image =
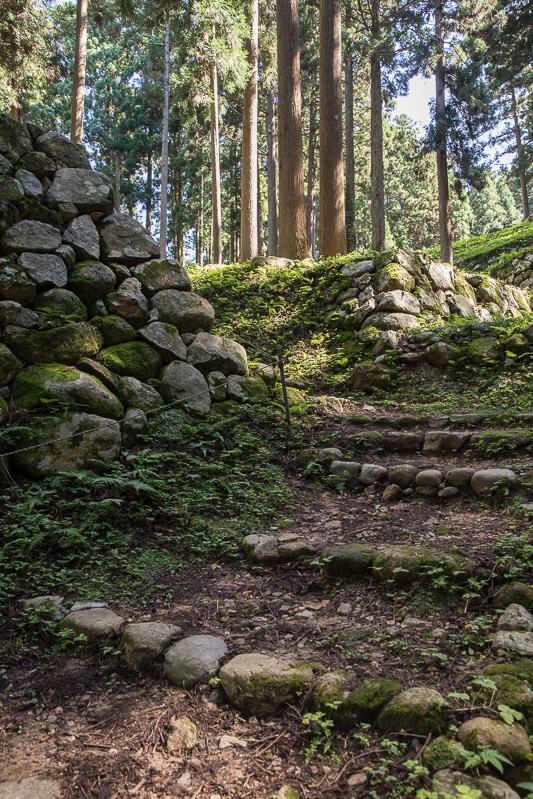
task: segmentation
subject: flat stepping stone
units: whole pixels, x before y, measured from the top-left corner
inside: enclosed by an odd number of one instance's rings
[[[58,627],[60,630],[65,629],[71,629],[76,633],[85,635],[89,643],[93,643],[105,638],[117,630],[123,622],[123,618],[108,608],[90,608],[88,609],[71,612],[60,621]]]
[[[262,654],[243,654],[235,657],[222,667],[219,677],[223,688],[232,704],[252,715],[263,718],[274,713],[284,705],[298,700],[309,688],[313,679],[313,671],[309,664],[300,664]]]
[[[373,560],[373,570],[379,580],[390,581],[398,585],[410,585],[416,579],[423,577],[429,569],[439,569],[442,575],[454,581],[465,578],[470,568],[468,562],[459,556],[424,547],[407,545],[385,547],[377,551]]]
[[[123,658],[129,667],[136,670],[145,670],[151,667],[158,656],[162,654],[172,641],[181,631],[180,626],[164,623],[147,622],[126,625],[120,644]]]
[[[185,638],[172,646],[165,655],[166,676],[171,682],[184,688],[190,688],[200,682],[206,682],[218,672],[221,660],[229,653],[226,643],[219,637],[208,635],[198,635]]]
[[[19,780],[4,782],[0,783],[0,799],[59,799],[61,788],[60,782],[50,777],[31,776]]]
[[[328,576],[355,575],[361,574],[369,568],[376,551],[358,543],[353,545],[344,545],[329,548],[323,551],[321,559]]]

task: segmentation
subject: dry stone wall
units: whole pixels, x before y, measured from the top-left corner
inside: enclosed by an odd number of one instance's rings
[[[246,351],[237,342],[211,334],[215,311],[205,299],[192,292],[188,274],[177,261],[159,258],[159,246],[142,225],[130,216],[114,212],[113,188],[107,176],[92,170],[86,152],[58,132],[45,132],[0,116],[0,422],[5,428],[12,419],[27,413],[24,425],[2,431],[3,451],[26,450],[11,457],[11,465],[34,478],[62,470],[88,468],[97,461],[110,462],[146,428],[146,414],[178,399],[201,412],[209,412],[213,401],[223,402],[230,396],[225,389],[230,378],[234,390],[249,382]]]
[[[491,277],[476,273],[463,273],[447,264],[433,262],[427,255],[399,250],[387,250],[374,259],[358,260],[341,266],[340,274],[350,284],[337,297],[329,313],[329,320],[338,327],[367,335],[368,330],[397,333],[415,328],[426,322],[451,316],[476,319],[482,322],[492,322],[497,316],[518,317],[531,311],[527,292],[515,286],[505,284]]]

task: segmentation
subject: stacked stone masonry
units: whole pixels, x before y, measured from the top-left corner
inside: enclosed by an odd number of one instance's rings
[[[112,462],[123,446],[130,447],[138,434],[146,431],[146,414],[179,399],[202,413],[210,412],[212,403],[245,399],[263,380],[249,377],[246,350],[235,341],[210,334],[214,321],[214,309],[205,299],[192,292],[189,276],[177,261],[159,258],[159,245],[134,217],[114,212],[113,188],[107,176],[92,170],[86,152],[57,131],[47,133],[0,115],[0,424],[6,425],[13,411],[29,412],[30,420],[18,434],[14,427],[5,438],[11,451],[77,434],[66,445],[59,442],[14,455],[9,465],[36,478],[57,471],[90,467],[94,461]]]

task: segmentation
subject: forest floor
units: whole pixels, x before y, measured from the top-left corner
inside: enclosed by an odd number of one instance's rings
[[[118,637],[105,648],[51,655],[46,640],[24,646],[14,638],[4,650],[3,677],[8,684],[1,695],[0,782],[36,775],[51,775],[62,783],[61,799],[92,799],[196,797],[208,799],[291,797],[288,786],[298,789],[298,797],[409,797],[428,782],[417,764],[428,738],[383,733],[364,723],[345,734],[331,730],[314,712],[309,695],[268,720],[249,719],[230,706],[217,685],[202,685],[185,692],[166,681],[161,664],[147,673],[134,673],[115,656]],[[185,634],[212,634],[224,638],[232,655],[258,651],[320,664],[323,670],[346,669],[356,680],[379,676],[398,680],[404,689],[416,685],[432,686],[444,695],[462,693],[473,700],[454,702],[454,720],[458,724],[474,714],[475,698],[470,680],[491,662],[490,642],[498,620],[487,591],[472,599],[450,586],[438,596],[422,581],[406,589],[382,587],[371,577],[329,581],[314,560],[269,566],[250,564],[240,558],[186,566],[174,577],[168,575],[164,591],[152,593],[151,604],[140,608],[132,601],[111,604],[127,621],[164,621],[179,624]],[[349,543],[429,545],[447,552],[451,549],[492,570],[508,541],[527,534],[528,526],[512,505],[498,508],[466,500],[449,505],[421,499],[384,504],[379,494],[338,494],[302,478],[291,453],[284,458],[285,479],[292,498],[284,513],[293,519],[292,529],[320,551],[333,544]],[[180,754],[166,749],[167,734],[171,717],[187,717],[198,727],[197,745]],[[342,416],[321,415],[321,438],[337,437],[344,424]],[[437,460],[423,455],[397,459],[430,468]],[[278,528],[279,511],[264,526],[265,531]],[[482,466],[499,465],[484,460]]]

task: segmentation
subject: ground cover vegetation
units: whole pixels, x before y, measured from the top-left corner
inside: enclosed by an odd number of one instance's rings
[[[86,145],[96,167],[115,179],[115,209],[137,217],[161,239],[161,252],[187,262],[194,291],[211,302],[217,318],[211,331],[245,344],[252,376],[284,354],[292,425],[287,426],[279,379],[258,397],[218,402],[211,416],[180,405],[150,410],[150,429],[110,464],[29,481],[2,464],[0,475],[0,711],[0,793],[84,799],[198,797],[213,799],[402,799],[512,799],[533,797],[533,545],[531,536],[533,336],[531,315],[500,279],[531,251],[528,193],[531,171],[531,11],[527,2],[344,3],[261,3],[88,3],[87,59],[83,58],[84,1],[41,6],[31,0],[8,0],[0,10],[0,104],[12,117],[42,128],[56,127]],[[379,281],[384,270],[375,268],[386,246],[412,267],[441,258],[459,265],[439,271],[465,294],[442,295],[440,315],[420,312],[413,326],[391,331],[351,324],[360,304],[353,280]],[[435,119],[423,138],[409,119],[392,117],[394,99],[414,74],[436,75]],[[137,625],[153,624],[168,636],[141,667],[133,665],[124,642]],[[195,649],[191,675],[172,678],[178,650],[202,636],[219,649],[204,662]],[[512,167],[498,171],[482,154],[488,134],[513,152]],[[115,622],[103,630],[76,627],[73,616],[111,611]],[[14,412],[2,396],[14,436],[31,418]],[[499,302],[476,303],[477,286]],[[75,601],[110,605],[75,611]],[[383,261],[397,280],[402,265]],[[287,107],[298,117],[287,131]],[[24,600],[52,594],[43,604]]]

